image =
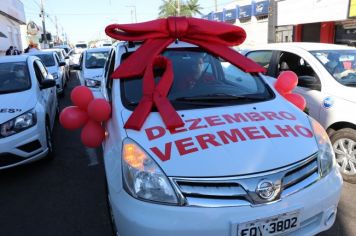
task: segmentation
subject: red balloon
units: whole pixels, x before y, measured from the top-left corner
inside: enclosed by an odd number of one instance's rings
[[[278,77],[276,82],[274,86],[277,91],[281,94],[284,94],[291,93],[292,90],[297,86],[298,82],[298,78],[296,74],[294,72],[290,71],[283,71]]]
[[[71,99],[74,105],[78,106],[80,109],[85,110],[86,110],[89,103],[94,99],[93,94],[91,90],[85,86],[78,86],[74,88],[71,93]]]
[[[104,99],[94,99],[94,100],[90,102],[87,109],[89,117],[94,120],[98,122],[107,121],[110,117],[111,111],[111,107],[109,103]]]
[[[71,106],[67,107],[61,111],[59,119],[61,125],[65,128],[71,130],[77,129],[81,127],[87,122],[88,118],[88,116],[86,112],[75,106]]]
[[[302,95],[298,94],[290,93],[292,94],[284,94],[284,96],[285,98],[296,106],[303,111],[304,111],[304,110],[306,106],[306,101],[304,97]]]
[[[94,120],[89,120],[82,130],[81,135],[81,139],[84,145],[88,147],[92,147],[95,148],[100,146],[105,137],[105,131],[98,122],[92,121]]]

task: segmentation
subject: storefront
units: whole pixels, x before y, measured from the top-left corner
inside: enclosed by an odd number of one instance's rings
[[[24,25],[26,21],[25,16],[23,3],[19,0],[1,0],[0,9],[0,55],[4,55],[6,51],[11,45],[17,47],[18,50],[24,50],[21,42],[21,38],[20,25]]]
[[[278,29],[289,27],[290,32],[288,33],[293,35],[293,41],[300,42],[316,42],[355,45],[356,41],[356,26],[355,21],[348,19],[356,16],[356,0],[301,0],[295,1],[293,0],[277,1],[277,35],[278,33]]]

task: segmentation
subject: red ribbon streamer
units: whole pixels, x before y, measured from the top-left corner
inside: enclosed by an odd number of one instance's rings
[[[165,124],[168,129],[175,129],[173,128],[184,126],[184,123],[171,104],[168,98],[166,97],[173,83],[173,73],[172,64],[170,60],[162,56],[157,56],[147,67],[144,75],[143,82],[143,96],[138,105],[126,123],[125,128],[140,130],[143,124],[150,112],[154,104],[156,106]],[[158,67],[164,69],[165,69],[163,74],[161,78],[156,87],[155,86],[154,75],[153,70]]]
[[[241,44],[246,39],[246,33],[242,28],[229,24],[201,19],[181,17],[170,17],[166,19],[161,19],[135,24],[113,24],[106,27],[105,31],[107,35],[115,39],[129,41],[144,41],[144,44],[141,46],[118,67],[111,76],[113,78],[127,78],[139,76],[145,73],[143,85],[144,90],[143,97],[138,106],[125,125],[128,128],[139,130],[150,112],[154,103],[159,111],[168,129],[177,128],[183,126],[183,122],[166,97],[168,91],[172,84],[173,76],[170,63],[163,59],[166,64],[166,73],[155,89],[154,84],[152,67],[161,63],[154,60],[164,49],[177,39],[199,46],[217,56],[222,58],[246,72],[256,73],[261,72],[265,72],[265,68],[245,57],[229,47]]]

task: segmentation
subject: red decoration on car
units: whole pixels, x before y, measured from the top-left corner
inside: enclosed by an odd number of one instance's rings
[[[113,78],[128,78],[138,76],[142,76],[147,70],[151,72],[152,68],[153,60],[167,47],[177,39],[186,42],[197,45],[213,54],[222,58],[243,70],[243,71],[256,73],[261,72],[266,72],[264,68],[229,47],[241,44],[246,39],[246,32],[241,28],[230,24],[199,19],[182,17],[169,17],[169,18],[134,24],[113,24],[106,27],[105,31],[107,35],[115,39],[129,41],[144,41],[144,44],[118,67],[111,76]],[[174,120],[168,123],[164,120],[167,128],[177,128],[185,125],[177,117],[176,111],[168,110],[160,110],[160,114],[164,117],[173,116]],[[125,127],[140,130],[146,117],[142,118],[135,114],[135,118],[129,117],[130,123]],[[150,111],[148,106],[141,105],[138,109],[135,110],[136,114],[148,114]],[[163,79],[161,85],[163,87],[170,87],[169,83],[170,79]],[[167,103],[167,99],[155,99],[156,106],[162,102]],[[141,104],[148,99],[143,97]],[[168,107],[165,103],[162,107]],[[151,80],[146,79],[144,83]],[[173,74],[168,76],[173,77]]]
[[[157,56],[148,65],[143,78],[143,96],[140,102],[126,123],[125,128],[140,130],[144,122],[150,113],[154,104],[156,106],[165,124],[168,129],[173,129],[178,126],[184,126],[184,122],[177,113],[167,97],[166,97],[172,85],[173,81],[173,73],[172,64],[170,60],[162,56]],[[165,70],[160,80],[156,86],[155,85],[154,76],[153,72],[154,68],[160,68]]]
[[[107,121],[110,117],[111,113],[111,106],[106,100],[102,99],[94,99],[93,96],[92,91],[88,88],[84,86],[78,86],[72,90],[71,95],[71,99],[73,103],[78,106],[71,106],[66,108],[61,112],[60,117],[60,122],[63,127],[67,129],[72,130],[84,127],[81,133],[81,139],[84,145],[91,147],[99,147],[105,137],[105,130],[101,127],[101,122]]]
[[[294,72],[290,71],[284,71],[279,75],[275,84],[274,85],[275,89],[286,99],[293,104],[299,108],[303,111],[305,109],[306,105],[306,101],[304,97],[302,95],[298,94],[292,93],[293,89],[297,86],[298,82],[298,78],[296,74]]]

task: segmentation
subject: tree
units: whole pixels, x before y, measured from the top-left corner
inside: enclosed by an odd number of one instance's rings
[[[181,1],[173,0],[161,0],[164,2],[162,4],[159,8],[159,17],[162,18],[172,16],[188,16],[190,17],[195,15],[196,14],[201,14],[200,10],[203,8],[199,5],[198,0],[190,0],[186,1],[180,0]]]

